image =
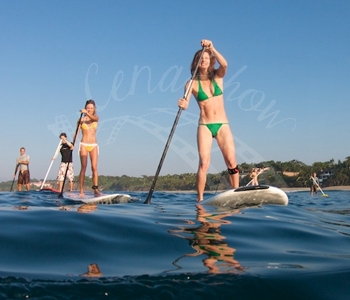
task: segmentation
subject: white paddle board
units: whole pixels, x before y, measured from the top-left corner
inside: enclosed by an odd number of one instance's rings
[[[253,206],[257,206],[265,204],[288,205],[288,197],[286,193],[280,189],[276,187],[265,185],[258,185],[256,186],[245,186],[223,192],[216,195],[200,203],[217,206],[224,207],[236,208]]]
[[[131,196],[130,195],[117,193],[113,194],[103,194],[100,196],[95,196],[93,192],[84,192],[84,197],[80,197],[79,192],[80,191],[72,191],[68,192],[64,192],[63,194],[63,198],[66,199],[76,201],[80,201],[86,203],[122,203],[129,202],[131,198]]]

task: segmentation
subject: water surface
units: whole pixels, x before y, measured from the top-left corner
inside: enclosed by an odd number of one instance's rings
[[[195,204],[196,195],[192,193],[154,192],[150,206],[143,203],[148,193],[130,193],[132,200],[128,203],[89,205],[57,198],[56,194],[45,191],[0,193],[0,235],[1,239],[0,262],[0,298],[7,299],[208,299],[213,296],[217,299],[301,299],[350,299],[348,286],[350,281],[350,226],[349,191],[327,191],[328,197],[311,197],[308,192],[290,192],[288,206],[267,205],[236,210],[219,211],[216,207]]]

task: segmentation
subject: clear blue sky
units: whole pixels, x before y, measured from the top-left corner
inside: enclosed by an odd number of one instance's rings
[[[225,80],[225,106],[236,141],[238,162],[256,163],[267,160],[282,161],[299,160],[310,165],[316,161],[343,160],[350,155],[350,119],[349,115],[350,75],[350,0],[291,1],[276,0],[258,1],[187,1],[143,1],[139,0],[111,1],[53,1],[1,1],[0,19],[1,25],[0,41],[1,127],[1,181],[11,180],[20,146],[24,146],[31,158],[30,170],[32,178],[44,178],[59,140],[58,136],[63,130],[72,139],[79,113],[88,98],[93,98],[97,103],[100,120],[97,138],[100,146],[99,171],[101,175],[127,175],[131,176],[154,175],[178,109],[177,100],[182,97],[184,84],[190,77],[189,67],[195,51],[199,50],[201,38],[211,39],[216,47],[228,60],[229,68]],[[196,103],[192,98],[189,110],[183,111],[160,175],[178,173],[197,172],[196,131],[199,111]],[[211,173],[220,172],[226,168],[214,140]],[[74,154],[76,175],[81,170],[77,150]],[[59,158],[52,167],[49,178],[56,178]]]

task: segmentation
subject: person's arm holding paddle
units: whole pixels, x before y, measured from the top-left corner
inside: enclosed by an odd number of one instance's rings
[[[17,162],[19,163],[17,164],[22,165],[29,165],[29,161],[27,160],[22,160]]]
[[[98,115],[94,114],[90,112],[87,109],[83,108],[85,109],[81,109],[80,112],[82,113],[92,121],[90,122],[98,122],[99,120],[99,119]]]
[[[186,84],[184,89],[186,98],[180,98],[178,101],[178,107],[179,107],[184,110],[186,110],[188,108],[190,101],[190,100],[192,93],[192,82],[188,81]],[[187,94],[186,96],[186,91],[188,91]]]
[[[15,172],[13,178],[15,178],[20,164],[17,162],[16,163]]]
[[[212,42],[207,41],[207,45],[209,45],[205,48],[207,49],[210,51],[211,51],[212,56],[215,57],[219,65],[220,66],[216,69],[215,78],[223,78],[226,74],[228,63],[227,61],[221,53],[215,49]],[[202,42],[202,46],[203,44],[205,40],[203,40]]]
[[[70,148],[71,151],[72,149],[73,151],[74,147],[73,143],[72,143],[68,141],[66,136],[62,136],[62,144],[67,144]]]

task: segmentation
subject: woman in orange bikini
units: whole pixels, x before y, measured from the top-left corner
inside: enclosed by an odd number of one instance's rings
[[[82,134],[82,138],[79,147],[79,152],[81,163],[81,168],[79,176],[80,188],[80,197],[84,197],[84,182],[85,176],[88,160],[88,156],[90,156],[92,174],[92,178],[93,184],[92,188],[96,197],[102,194],[98,191],[98,174],[97,165],[98,159],[99,149],[96,138],[96,133],[98,125],[99,118],[96,114],[96,106],[94,100],[87,100],[84,109],[79,111],[85,115],[80,119],[79,129],[81,129]]]
[[[210,155],[213,137],[215,138],[223,155],[228,171],[232,187],[235,188],[239,187],[239,173],[235,156],[235,149],[233,136],[229,126],[224,106],[223,87],[223,78],[226,74],[227,62],[225,58],[214,48],[213,43],[209,40],[202,40],[201,44],[205,49],[198,67],[198,72],[194,78],[188,94],[187,99],[181,98],[178,102],[178,106],[183,109],[187,109],[192,94],[196,98],[200,111],[199,124],[197,132],[197,141],[199,156],[199,165],[197,175],[197,189],[198,195],[197,202],[202,201],[206,182],[206,176],[210,163]],[[201,54],[202,50],[196,52],[191,65],[191,70],[192,76]],[[185,89],[186,91],[191,81],[187,81]],[[215,70],[215,64],[217,60],[219,67]]]

